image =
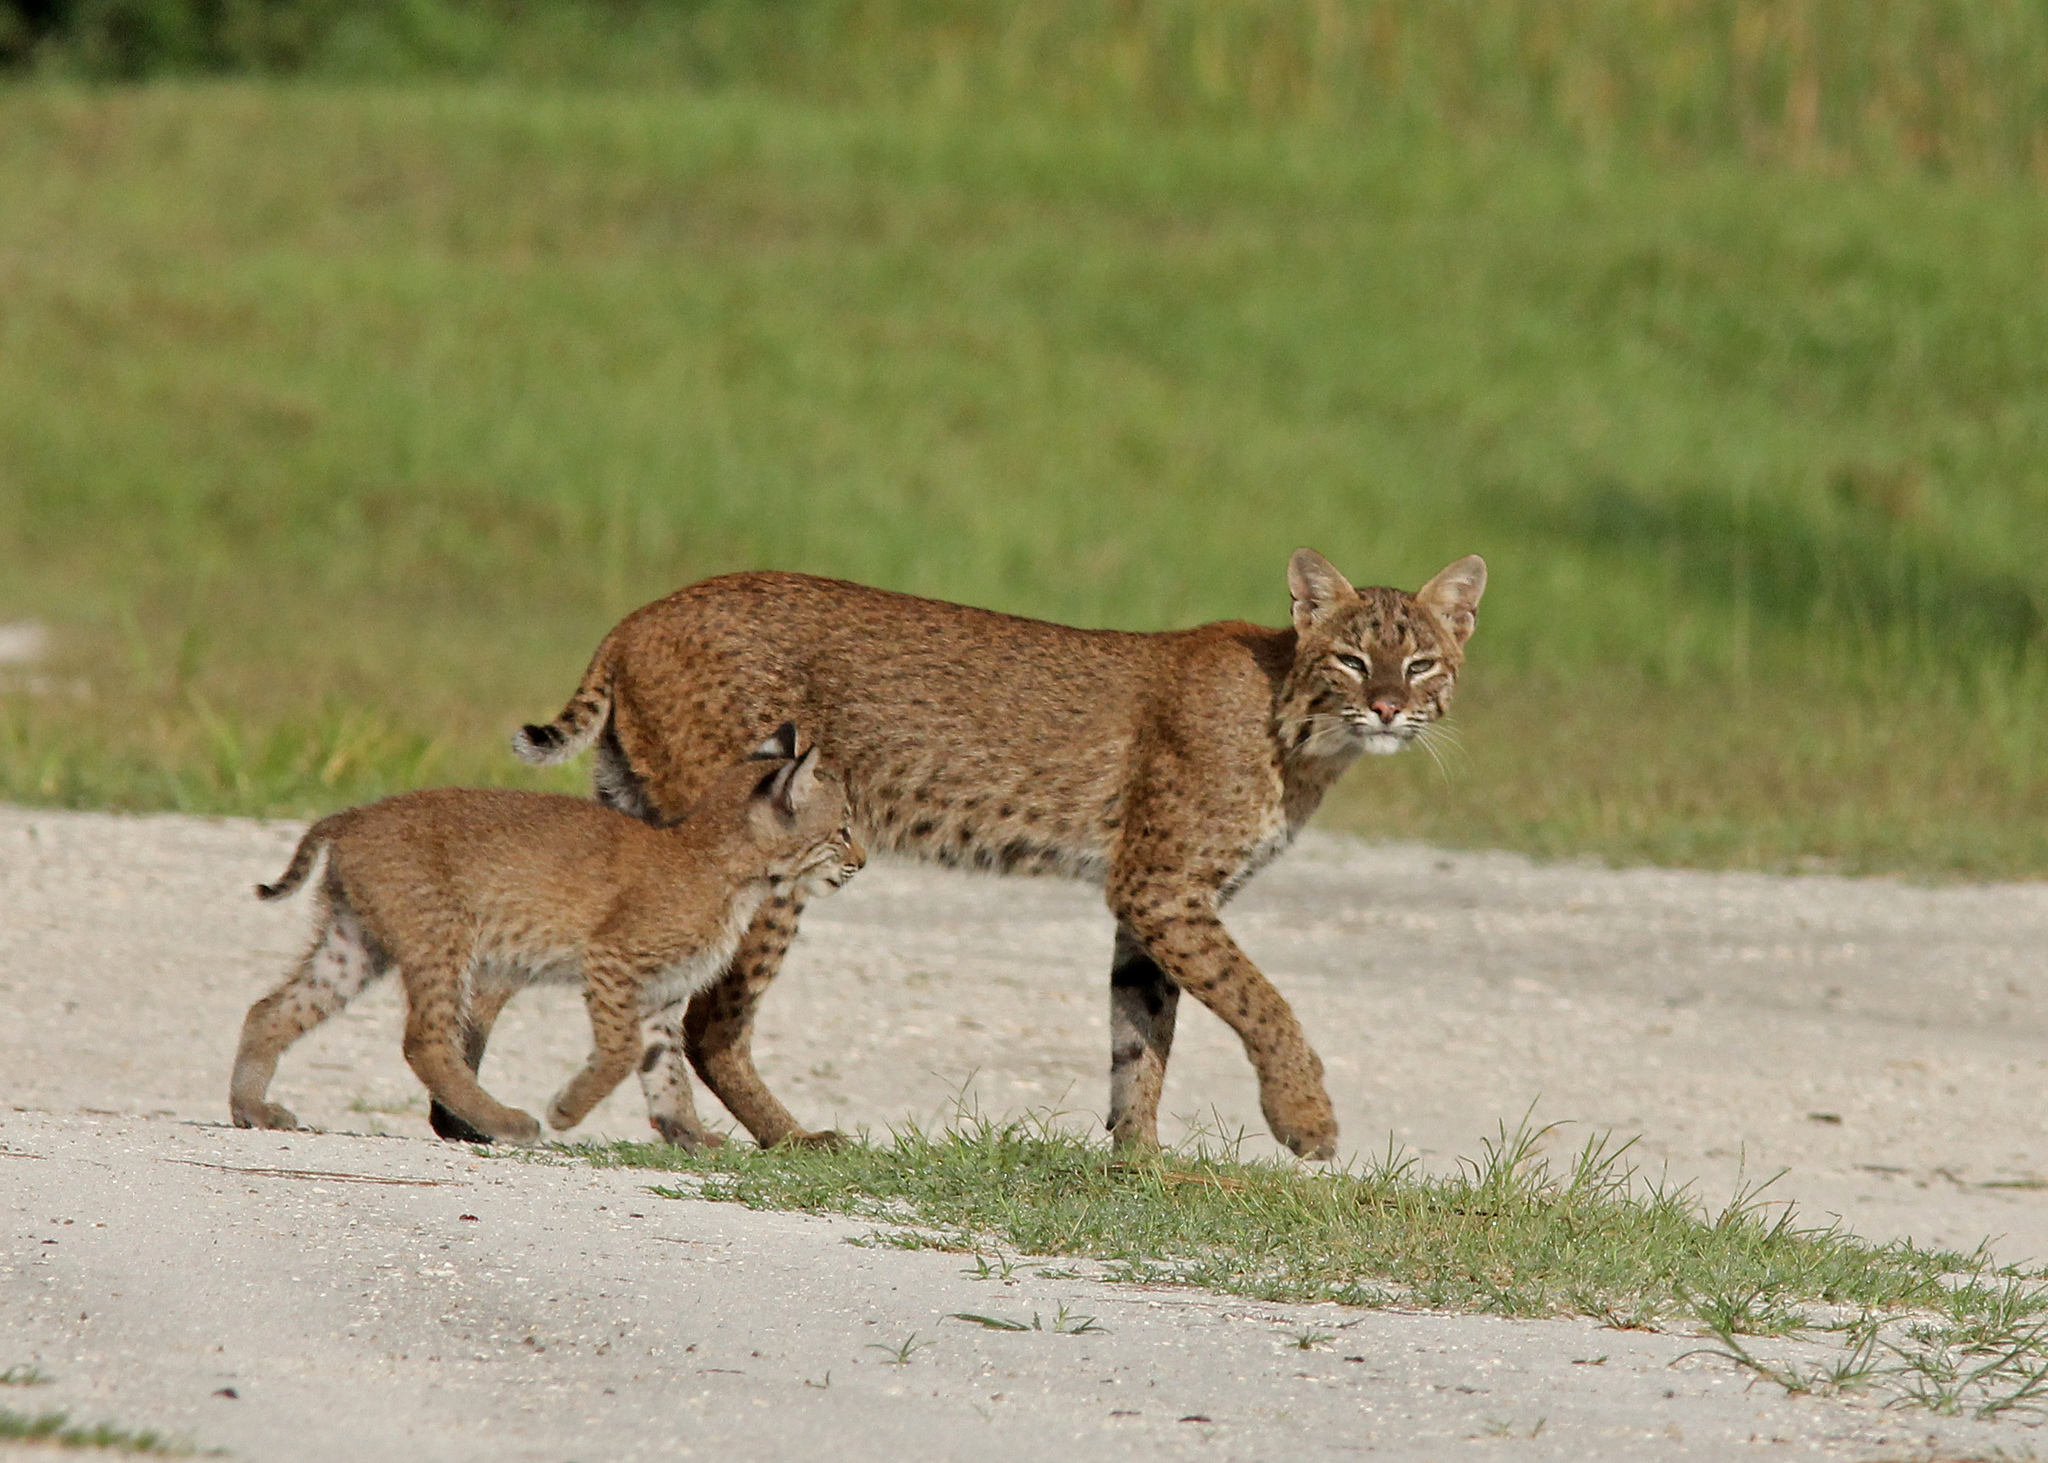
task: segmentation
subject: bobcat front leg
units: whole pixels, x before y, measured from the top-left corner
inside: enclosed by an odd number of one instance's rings
[[[1301,1157],[1323,1161],[1334,1156],[1337,1132],[1333,1109],[1322,1082],[1323,1069],[1288,1004],[1230,937],[1219,919],[1216,890],[1171,881],[1171,870],[1142,859],[1130,860],[1112,876],[1109,892],[1111,910],[1168,978],[1203,1002],[1239,1035],[1259,1078],[1262,1111],[1275,1138]],[[1128,1107],[1116,1107],[1119,1090],[1114,1080],[1111,1124],[1119,1144],[1157,1145],[1158,1079],[1163,1079],[1167,1041],[1156,1041],[1133,1062],[1138,1072],[1121,1093]],[[1147,1065],[1156,1057],[1157,1079]]]
[[[548,1124],[559,1132],[577,1126],[593,1107],[617,1087],[639,1062],[641,1050],[637,979],[629,961],[592,955],[587,962],[585,996],[595,1042],[591,1056],[552,1101],[547,1113]]]
[[[692,997],[686,1016],[685,1035],[689,1059],[708,1087],[763,1147],[784,1143],[831,1146],[844,1142],[837,1132],[803,1130],[760,1078],[750,1053],[754,1016],[761,999],[778,972],[787,949],[794,938],[803,903],[801,894],[791,893],[764,902],[720,981]]]

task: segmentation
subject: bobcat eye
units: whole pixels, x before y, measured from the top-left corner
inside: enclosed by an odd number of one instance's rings
[[[1438,665],[1437,659],[1429,657],[1422,657],[1411,661],[1407,668],[1407,673],[1411,678],[1423,676],[1435,670]]]
[[[1363,659],[1355,655],[1347,654],[1337,654],[1334,658],[1343,667],[1363,679],[1369,674],[1369,667]]]

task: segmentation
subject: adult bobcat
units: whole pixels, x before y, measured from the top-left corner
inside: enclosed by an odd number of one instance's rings
[[[1355,589],[1324,557],[1304,548],[1288,564],[1293,626],[1276,630],[1233,621],[1155,634],[1075,629],[798,574],[745,572],[697,583],[628,616],[602,641],[578,690],[556,721],[515,735],[515,750],[528,762],[559,762],[595,743],[597,796],[617,808],[656,821],[675,816],[762,727],[793,718],[814,733],[821,757],[844,778],[855,827],[873,846],[971,869],[1069,874],[1103,882],[1117,929],[1111,976],[1111,1131],[1118,1144],[1157,1144],[1157,1112],[1180,989],[1190,990],[1239,1034],[1260,1079],[1262,1108],[1275,1136],[1303,1157],[1331,1157],[1337,1129],[1317,1059],[1286,1002],[1233,942],[1218,918],[1223,903],[1294,837],[1338,775],[1362,751],[1397,752],[1442,712],[1452,692],[1486,577],[1477,555],[1454,562],[1414,595],[1387,588]],[[680,1053],[761,1144],[832,1137],[804,1132],[759,1079],[749,1050],[754,1011],[794,935],[803,897],[796,892],[765,902],[720,982],[648,1019],[650,1120],[666,1139],[691,1147],[708,1140],[690,1104]]]
[[[533,1116],[498,1103],[475,1080],[485,1041],[505,1001],[525,983],[580,981],[595,1036],[593,1055],[551,1103],[547,1119],[557,1130],[575,1126],[641,1058],[641,1019],[721,975],[761,902],[776,893],[842,884],[865,858],[851,834],[843,789],[811,750],[797,755],[795,728],[785,724],[750,761],[716,770],[680,824],[658,828],[582,798],[503,790],[437,789],[408,793],[321,819],[304,835],[285,874],[256,892],[264,899],[283,897],[304,882],[324,848],[327,857],[318,934],[294,974],[247,1012],[232,1078],[231,1115],[237,1126],[293,1129],[295,1116],[266,1097],[281,1051],[395,965],[408,998],[405,1057],[434,1096],[434,1127],[446,1137],[531,1142],[540,1134]]]

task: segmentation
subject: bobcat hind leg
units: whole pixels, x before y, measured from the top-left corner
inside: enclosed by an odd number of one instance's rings
[[[495,1020],[518,987],[510,984],[487,984],[472,990],[463,1030],[464,1059],[472,1073],[478,1073]],[[468,1124],[437,1098],[430,1098],[429,1122],[433,1132],[444,1140],[482,1144],[494,1142],[493,1138]]]
[[[539,1138],[539,1123],[529,1114],[503,1105],[482,1088],[466,1059],[467,1034],[461,1004],[461,992],[470,952],[453,948],[405,953],[409,963],[401,968],[407,988],[407,1016],[403,1047],[406,1060],[434,1097],[470,1128],[491,1138],[529,1144]]]
[[[842,1135],[830,1131],[814,1132],[803,1129],[761,1080],[750,1053],[753,1022],[761,999],[774,979],[796,931],[804,897],[794,892],[765,900],[721,979],[692,998],[685,1017],[685,1039],[689,1059],[708,1087],[763,1148],[783,1143],[834,1147],[844,1142]]]
[[[1157,1114],[1174,1034],[1180,988],[1152,958],[1128,927],[1118,924],[1111,973],[1111,1041],[1110,1110],[1105,1124],[1117,1148],[1158,1148]]]
[[[315,941],[290,977],[250,1007],[245,1017],[231,1079],[230,1106],[232,1122],[238,1127],[291,1130],[299,1126],[291,1111],[266,1099],[280,1055],[301,1036],[335,1014],[388,968],[388,962],[374,946],[347,905],[334,899]]]

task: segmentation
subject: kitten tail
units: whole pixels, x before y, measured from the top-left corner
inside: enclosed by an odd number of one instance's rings
[[[255,885],[255,893],[260,900],[274,900],[289,895],[304,883],[320,853],[340,830],[338,825],[349,815],[342,813],[319,820],[310,827],[300,841],[288,867],[273,883]]]

